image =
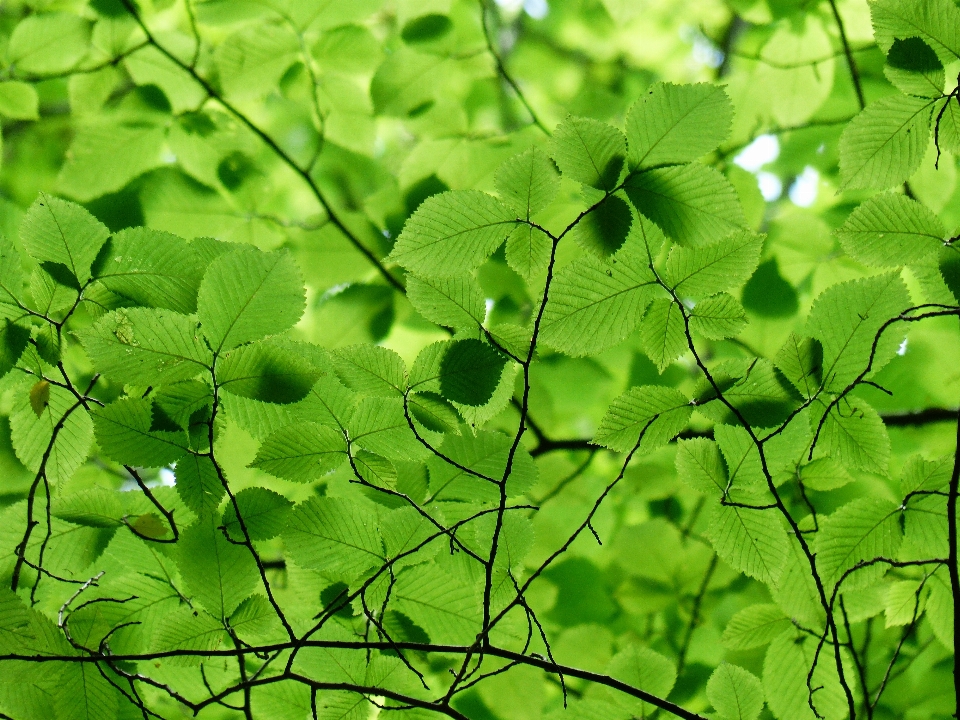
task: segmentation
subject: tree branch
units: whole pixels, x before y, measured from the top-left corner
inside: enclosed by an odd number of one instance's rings
[[[283,150],[275,140],[226,99],[202,76],[189,64],[184,62],[158,42],[138,13],[131,0],[120,0],[145,34],[149,43],[170,60],[187,73],[213,98],[271,149],[279,159],[304,180],[315,198],[327,214],[332,222],[348,240],[377,270],[388,283],[401,293],[406,293],[403,283],[392,274],[375,254],[361,242],[337,215],[323,194],[308,170],[303,168],[287,153]]]

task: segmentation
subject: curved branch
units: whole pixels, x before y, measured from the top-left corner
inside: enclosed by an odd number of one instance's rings
[[[371,263],[388,283],[401,293],[405,293],[405,288],[402,282],[393,275],[373,252],[362,243],[337,215],[309,172],[303,168],[268,134],[228,101],[202,76],[189,64],[184,62],[158,42],[138,13],[131,0],[120,0],[145,34],[150,44],[185,72],[234,117],[252,132],[275,153],[277,157],[307,184],[312,194],[327,214],[331,221],[357,250]]]
[[[539,118],[517,83],[510,74],[506,68],[500,55],[496,49],[487,22],[487,9],[485,0],[479,0],[482,26],[485,40],[488,50],[495,62],[498,73],[516,94],[530,116],[533,123],[548,137],[552,134]]]

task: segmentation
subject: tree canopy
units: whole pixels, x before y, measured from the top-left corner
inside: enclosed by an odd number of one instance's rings
[[[175,718],[550,720],[821,720],[954,718],[960,700],[957,506],[960,493],[960,186],[960,4],[951,0],[30,0],[0,4],[0,717],[9,720]]]

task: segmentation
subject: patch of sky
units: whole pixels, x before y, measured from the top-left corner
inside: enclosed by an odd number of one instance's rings
[[[516,13],[522,9],[525,12],[532,18],[538,20],[542,19],[549,13],[549,5],[547,0],[496,0],[496,4],[509,13]]]
[[[756,175],[760,192],[767,202],[775,201],[781,196],[783,189],[782,182],[778,176],[770,172],[762,171],[761,168],[777,159],[780,152],[780,144],[776,136],[767,134],[758,137],[736,155],[733,162],[742,168]]]
[[[794,181],[789,190],[788,195],[791,201],[796,205],[800,207],[810,207],[816,200],[818,193],[820,176],[818,170],[808,165]]]
[[[689,25],[682,25],[679,31],[681,39],[692,45],[692,60],[694,66],[706,66],[712,68],[717,68],[723,63],[725,55],[699,28]]]

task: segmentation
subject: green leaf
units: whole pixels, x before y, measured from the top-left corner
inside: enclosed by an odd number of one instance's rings
[[[923,611],[926,594],[922,592],[923,587],[918,579],[894,582],[886,593],[884,613],[885,617],[885,624],[887,628],[907,625],[917,619]]]
[[[287,24],[260,23],[258,27],[246,27],[231,35],[218,46],[214,58],[224,90],[229,97],[243,99],[257,98],[266,95],[278,82],[284,73],[296,59],[299,48],[297,35]]]
[[[909,306],[909,295],[897,272],[881,275],[839,283],[827,289],[815,301],[808,318],[806,332],[821,342],[823,350],[823,375],[826,388],[842,389],[867,367],[876,334],[885,323]],[[891,331],[881,338],[873,365],[875,372],[891,358],[900,339]]]
[[[820,441],[823,445],[823,450],[846,465],[884,476],[888,475],[888,467],[890,456],[890,441],[883,422],[877,412],[863,401],[858,399],[845,399],[832,409],[823,424]]]
[[[456,408],[437,394],[429,392],[414,393],[408,397],[408,404],[410,412],[417,421],[429,430],[436,432],[449,432],[458,433],[458,426],[461,420]]]
[[[401,34],[402,39],[408,44],[415,45],[421,45],[430,43],[448,35],[454,25],[447,15],[435,13],[430,13],[413,18],[406,23],[403,28]]]
[[[50,402],[50,392],[51,386],[49,381],[45,380],[40,380],[31,387],[29,395],[30,405],[35,415],[39,418],[43,415]]]
[[[723,662],[712,674],[707,684],[707,696],[714,708],[723,720],[756,720],[764,706],[763,688],[759,679],[748,671],[738,666]]]
[[[645,386],[633,388],[616,399],[609,407],[592,442],[619,452],[627,452],[637,445],[639,454],[646,454],[666,444],[685,428],[692,412],[692,407],[688,399],[675,389],[659,386]]]
[[[724,631],[721,640],[723,646],[731,650],[748,650],[765,646],[792,626],[790,620],[779,607],[773,604],[755,604],[742,609],[731,618]]]
[[[292,559],[302,567],[320,571],[332,578],[341,579],[346,582],[355,583],[370,570],[383,562],[384,552],[375,517],[367,506],[341,499],[325,498],[314,498],[296,506],[282,533],[284,544]]]
[[[616,195],[605,198],[576,224],[572,233],[578,244],[587,251],[603,258],[608,257],[617,251],[624,244],[630,231],[633,218],[630,208],[626,201]]]
[[[735,489],[745,489],[765,484],[765,477],[761,460],[756,444],[744,427],[737,425],[728,425],[722,424],[714,427],[714,436],[726,462],[729,487]],[[767,452],[772,449],[768,445]]]
[[[960,298],[960,253],[957,252],[957,248],[950,244],[941,248],[938,254],[937,270],[939,271],[939,280],[942,280],[947,289],[954,299]]]
[[[864,497],[848,503],[832,514],[820,521],[820,529],[814,544],[818,569],[826,587],[831,591],[845,573],[861,563],[880,557],[894,558],[901,541],[901,533],[898,508],[894,503],[876,498]],[[866,568],[855,571],[845,579],[842,588],[847,590],[860,588],[870,584],[887,570],[886,564],[878,563]]]
[[[624,183],[626,194],[639,212],[659,225],[668,236],[683,245],[696,246],[712,243],[747,225],[736,191],[727,179],[715,169],[695,163],[685,165],[634,172]]]
[[[813,695],[813,704],[817,711],[816,716],[809,703],[810,692],[807,683],[807,677],[813,662],[817,642],[816,638],[802,638],[795,629],[789,629],[781,634],[770,646],[765,657],[763,675],[763,686],[770,709],[778,720],[814,720],[818,717],[838,720],[847,716],[847,706],[844,694],[838,678],[835,664],[830,649],[826,654],[822,651],[810,682],[812,688],[822,688]]]
[[[257,567],[248,548],[232,543],[213,525],[200,523],[184,529],[178,544],[178,568],[188,591],[215,618],[227,618],[243,600],[253,592],[259,581]]]
[[[855,259],[868,265],[879,267],[899,266],[916,263],[936,254],[942,245],[946,232],[940,219],[924,205],[904,195],[893,193],[884,193],[871,198],[857,208],[836,232],[845,252]]]
[[[133,81],[139,86],[156,86],[162,91],[175,115],[180,115],[181,121],[189,118],[189,114],[203,102],[206,92],[200,83],[183,68],[159,50],[155,45],[148,44],[125,58],[123,64]],[[100,78],[94,74],[74,75],[71,79],[71,101],[74,112],[86,110],[92,115],[101,109],[118,78],[115,74],[104,69]],[[184,35],[167,35],[165,48],[172,49],[176,54],[192,52],[193,40]],[[189,162],[190,158],[183,158]]]
[[[792,384],[806,397],[812,396],[818,389],[822,380],[823,362],[823,348],[820,342],[811,338],[804,338],[792,332],[777,354],[774,361],[775,365]]]
[[[530,220],[532,216],[550,204],[556,196],[560,183],[555,166],[547,154],[537,147],[534,147],[505,161],[497,171],[495,179],[497,191],[504,202],[518,212],[520,217]]]
[[[932,461],[925,460],[921,455],[914,455],[907,460],[901,471],[901,490],[905,495],[918,490],[940,490],[949,483],[954,458],[948,455]]]
[[[679,296],[697,298],[709,296],[742,284],[752,275],[757,267],[764,238],[749,232],[738,232],[714,244],[701,247],[672,247],[665,269],[665,280]]]
[[[56,483],[69,479],[86,459],[93,441],[93,423],[89,414],[83,407],[79,407],[75,397],[68,390],[50,385],[47,403],[38,417],[31,403],[30,385],[20,385],[17,390],[13,410],[10,416],[11,442],[17,457],[30,471],[37,472],[40,468],[52,440],[55,429],[59,428],[46,460],[46,474],[51,483]]]
[[[87,53],[89,45],[89,24],[77,15],[65,13],[39,13],[30,15],[17,24],[9,38],[9,43],[6,52],[6,60],[23,73],[53,74],[67,71],[74,67]]]
[[[238,492],[235,497],[237,506],[247,532],[252,540],[267,540],[278,536],[286,525],[293,504],[280,494],[262,487],[250,487]],[[222,522],[231,538],[238,541],[244,539],[234,504],[230,501],[224,510]]]
[[[759,358],[750,362],[730,361],[713,370],[714,381],[728,403],[733,406],[746,422],[756,427],[773,428],[785,421],[798,406],[800,397],[769,360]],[[696,395],[699,412],[717,422],[738,424],[742,421],[725,403],[721,403],[714,385],[703,378],[699,384]]]
[[[814,490],[825,491],[836,489],[853,481],[845,466],[838,459],[827,457],[822,457],[804,465],[800,469],[800,478],[806,487]]]
[[[925,613],[936,636],[946,649],[952,647],[954,624],[954,602],[947,567],[940,567],[931,578],[931,592],[926,604]]]
[[[25,350],[31,334],[28,329],[20,325],[13,323],[8,319],[1,319],[0,324],[0,377],[4,376],[15,366]]]
[[[401,399],[374,397],[362,399],[357,405],[347,424],[350,438],[352,442],[365,449],[393,460],[401,461],[422,459],[427,453],[426,449],[418,442],[409,426]]]
[[[236,633],[240,640],[251,644],[283,638],[285,634],[281,626],[276,612],[267,598],[259,594],[254,594],[243,601],[229,618],[230,626]]]
[[[0,313],[5,317],[14,318],[18,317],[23,313],[20,309],[20,299],[23,289],[23,280],[22,261],[19,252],[10,240],[0,233]]]
[[[668,298],[657,298],[650,305],[643,319],[640,335],[640,346],[657,367],[660,373],[687,350],[686,324],[681,310],[673,300]]]
[[[710,339],[717,340],[737,336],[747,324],[747,318],[742,304],[730,295],[723,292],[709,297],[697,303],[690,312],[690,328],[693,333],[698,334]]]
[[[872,103],[845,127],[840,142],[840,172],[843,189],[885,189],[901,183],[911,176],[921,163],[929,142],[932,100],[899,95],[882,98]]]
[[[287,330],[299,320],[304,310],[305,300],[302,277],[291,255],[285,252],[266,253],[251,247],[239,247],[231,252],[222,254],[211,263],[203,277],[199,288],[198,313],[204,335],[216,352]]]
[[[161,155],[166,138],[165,126],[141,122],[127,124],[101,120],[80,126],[73,139],[67,159],[58,176],[57,187],[60,192],[84,202],[121,190],[132,180],[162,164]]]
[[[395,352],[383,347],[367,345],[356,345],[333,352],[330,356],[338,376],[345,386],[360,394],[389,397],[396,397],[403,394],[406,387],[406,367],[401,357]]]
[[[478,340],[465,339],[451,343],[443,356],[440,366],[440,392],[446,399],[462,404],[476,407],[484,405],[490,400],[499,383],[507,358],[491,346]]]
[[[210,651],[218,649],[228,638],[221,622],[205,612],[192,611],[187,606],[173,610],[166,618],[153,638],[153,650],[157,652],[167,652],[179,650]],[[199,664],[201,659],[184,658],[177,664]]]
[[[728,484],[727,472],[716,441],[705,438],[694,438],[686,440],[681,440],[677,443],[676,468],[679,478],[692,488],[709,496],[716,497],[725,492]]]
[[[913,3],[903,3],[896,0],[875,0],[870,7],[876,37],[879,45],[884,49],[891,48],[894,39],[904,39],[918,37],[932,47],[945,65],[960,56],[960,9],[949,0],[929,0]]]
[[[212,354],[202,340],[197,318],[166,310],[150,308],[123,308],[106,315],[93,326],[77,333],[94,367],[109,378],[118,382],[144,386],[174,383],[195,377],[212,365]]]
[[[733,116],[733,107],[722,87],[705,83],[685,85],[675,85],[671,83],[655,83],[631,108],[627,116],[626,127],[629,149],[630,167],[639,167],[690,162],[714,150],[728,136]]]
[[[766,509],[762,510],[717,504],[713,509],[707,534],[719,556],[731,566],[749,576],[768,584],[775,585],[783,570],[789,549],[787,537],[776,510]]]
[[[361,25],[347,24],[325,31],[321,36],[319,42],[313,47],[312,54],[323,65],[334,67],[343,71],[364,73],[375,70],[382,54],[379,42],[367,28]]]
[[[625,164],[626,152],[626,139],[620,131],[608,124],[589,118],[569,116],[555,129],[551,144],[551,155],[565,177],[601,190],[612,191],[617,185]]]
[[[407,277],[407,297],[416,309],[427,319],[439,325],[456,329],[471,329],[483,324],[486,314],[486,309],[483,293],[478,282],[470,275],[445,278],[420,278],[416,276]],[[516,232],[523,231],[521,226]]]
[[[397,472],[395,466],[387,459],[361,449],[353,458],[353,464],[357,473],[363,481],[378,488],[395,489],[397,481]]]
[[[38,120],[38,95],[36,89],[30,84],[17,81],[0,82],[0,114],[12,119],[21,120]]]
[[[470,272],[490,256],[511,232],[516,224],[515,214],[495,198],[482,192],[470,190],[447,192],[428,197],[407,222],[388,259],[402,265],[418,275],[433,277],[450,277]]]
[[[107,717],[116,717],[119,694],[106,678],[99,670],[84,663],[75,663],[67,666],[58,679],[55,705],[57,717],[66,720],[96,720]]]
[[[438,456],[430,458],[427,463],[430,473],[430,496],[432,500],[495,501],[499,498],[499,489],[493,484],[504,479],[513,439],[500,433],[487,431],[479,431],[475,434],[447,435],[440,448],[444,458]],[[535,484],[538,474],[537,467],[528,452],[521,447],[514,453],[506,488],[508,497],[513,497],[522,494]]]
[[[93,271],[97,280],[110,291],[133,304],[165,308],[184,313],[195,313],[197,306],[197,293],[203,273],[203,254],[200,243],[190,243],[174,235],[145,228],[128,228],[113,235],[106,244]]]
[[[935,108],[934,118],[940,117],[939,132],[937,138],[942,149],[955,155],[960,153],[960,102],[945,100],[946,107],[940,106]],[[943,115],[939,116],[942,109]]]
[[[370,95],[377,113],[392,116],[405,116],[429,109],[435,102],[437,91],[436,84],[432,81],[437,74],[444,75],[446,57],[417,52],[405,46],[401,46],[386,57],[372,79],[370,86]]]
[[[781,275],[777,259],[774,257],[760,264],[743,288],[741,297],[745,308],[755,315],[766,318],[792,317],[799,310],[799,297],[795,288]]]
[[[507,239],[505,255],[509,266],[524,278],[529,279],[544,271],[549,263],[552,245],[552,239],[541,230],[530,225],[518,224]]]
[[[398,609],[426,631],[432,643],[468,643],[475,637],[477,625],[481,618],[480,589],[452,575],[433,562],[407,569],[398,577],[395,592]]]
[[[197,413],[203,414],[204,410],[212,404],[213,396],[212,390],[208,384],[199,380],[190,380],[165,386],[153,392],[153,398],[160,411],[174,423],[186,429],[198,422]]]
[[[92,488],[60,497],[54,505],[53,512],[54,516],[75,524],[104,528],[117,527],[122,524],[120,519],[124,514],[122,506],[116,494],[102,488]]]
[[[154,406],[150,399],[125,398],[113,402],[102,408],[95,409],[93,413],[97,443],[106,456],[118,462],[130,465],[148,467],[161,467],[177,461],[187,453],[188,441],[185,431],[152,430],[154,418]]]
[[[622,341],[635,329],[656,290],[655,278],[648,264],[635,253],[623,252],[607,260],[586,256],[567,265],[556,275],[542,320],[540,338],[546,344],[567,354],[576,356],[597,353]]]
[[[259,401],[282,404],[294,403],[304,399],[322,373],[314,364],[296,353],[295,347],[281,343],[261,342],[240,347],[223,355],[217,366],[216,379],[221,388],[235,395]]]
[[[57,263],[66,266],[79,283],[85,283],[90,277],[90,267],[110,233],[108,229],[83,208],[73,203],[51,196],[41,194],[24,217],[20,229],[21,239],[26,250],[35,260]]]
[[[128,518],[126,522],[130,528],[144,538],[158,539],[165,537],[170,532],[159,516],[155,513],[148,513],[135,516],[132,518]]]
[[[186,506],[204,520],[210,518],[217,510],[226,491],[211,458],[190,454],[177,461],[175,471],[176,482],[175,486],[178,494]]]
[[[342,433],[334,427],[312,423],[299,423],[281,428],[265,439],[251,465],[277,477],[298,482],[310,482],[319,478],[341,465],[346,459],[346,444]]]
[[[757,110],[769,105],[768,112],[780,127],[805,125],[826,101],[835,85],[835,69],[838,61],[834,54],[831,33],[826,30],[824,21],[815,14],[801,14],[789,19],[783,17],[779,22],[775,21],[759,54],[759,63],[749,77],[749,82],[756,87],[753,103]]]
[[[673,662],[652,649],[641,646],[634,646],[623,650],[613,657],[606,669],[609,676],[661,698],[668,697],[676,682],[677,670]],[[655,706],[635,698],[618,695],[614,696],[619,706],[629,708],[633,717],[644,718],[653,716],[658,710]]]
[[[922,39],[914,37],[901,40],[895,40],[888,52],[884,73],[889,81],[905,94],[926,97],[940,98],[943,93],[945,78],[944,68],[936,54]]]

